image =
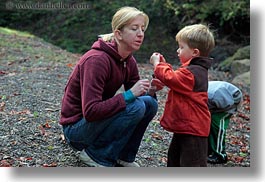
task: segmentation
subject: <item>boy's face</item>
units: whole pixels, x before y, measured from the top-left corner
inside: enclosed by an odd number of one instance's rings
[[[198,49],[190,48],[187,43],[182,41],[178,41],[179,47],[177,50],[178,56],[180,60],[181,63],[184,64],[188,62],[191,58],[198,56]]]

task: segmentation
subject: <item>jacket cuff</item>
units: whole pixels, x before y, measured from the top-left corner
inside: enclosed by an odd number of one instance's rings
[[[132,102],[136,99],[134,95],[133,94],[130,89],[122,93],[123,96],[126,103],[127,104],[131,103]]]

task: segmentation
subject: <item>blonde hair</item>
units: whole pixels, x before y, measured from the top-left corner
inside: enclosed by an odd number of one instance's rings
[[[208,56],[211,50],[214,48],[215,44],[213,33],[210,30],[208,26],[201,24],[196,24],[192,25],[186,26],[179,31],[176,36],[176,41],[182,41],[186,43],[187,43],[190,48],[196,48],[200,50],[200,55],[203,56]]]
[[[111,22],[112,28],[112,32],[113,33],[100,35],[98,36],[100,37],[105,41],[109,41],[113,40],[114,36],[114,34],[113,32],[116,30],[121,30],[128,24],[136,17],[140,15],[144,17],[145,21],[145,31],[147,28],[149,23],[149,19],[148,15],[134,7],[130,7],[126,6],[119,9],[114,15],[112,19],[112,24]]]

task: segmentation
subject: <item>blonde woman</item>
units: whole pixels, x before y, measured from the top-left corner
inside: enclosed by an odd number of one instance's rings
[[[75,67],[69,78],[62,101],[62,105],[60,123],[63,127],[65,137],[70,146],[80,152],[80,160],[89,166],[98,167],[125,166],[123,167],[139,167],[135,160],[143,135],[149,123],[155,115],[158,107],[157,100],[147,93],[150,84],[148,79],[140,79],[136,61],[133,56],[133,52],[139,50],[143,42],[145,33],[148,26],[149,20],[148,16],[143,12],[133,7],[123,7],[114,14],[112,21],[112,28],[113,32],[111,34],[101,35],[99,39],[93,44],[91,49],[83,55]],[[115,94],[118,90],[123,85],[125,90],[123,93]]]

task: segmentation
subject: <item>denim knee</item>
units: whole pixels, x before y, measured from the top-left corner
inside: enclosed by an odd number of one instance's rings
[[[158,109],[158,104],[157,100],[150,96],[151,97],[148,97],[147,101],[149,105],[147,106],[151,107],[148,109],[150,110],[154,113],[152,114],[156,114]]]
[[[143,100],[144,104],[145,104],[145,108],[147,113],[146,114],[148,113],[149,116],[149,114],[154,116],[157,112],[158,108],[158,105],[157,100],[150,96],[141,96],[143,97],[139,97],[139,99]]]
[[[146,107],[144,101],[140,99],[136,99],[133,103],[129,104],[126,109],[128,114],[133,114],[135,119],[137,120],[141,120],[143,118],[146,111]]]

